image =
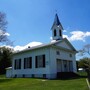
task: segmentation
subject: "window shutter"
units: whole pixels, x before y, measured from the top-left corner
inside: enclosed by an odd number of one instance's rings
[[[32,68],[32,57],[30,57],[29,60],[30,60],[29,65],[30,63],[30,68]]]
[[[14,62],[14,68],[16,71],[16,59]]]
[[[24,57],[24,68],[25,70],[25,65],[26,59]]]
[[[21,59],[19,59],[19,69],[21,69]]]
[[[35,66],[37,69],[37,55],[35,58]]]
[[[45,67],[45,55],[43,55],[43,67]]]

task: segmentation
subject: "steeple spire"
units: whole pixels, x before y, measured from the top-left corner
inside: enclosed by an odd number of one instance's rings
[[[62,32],[63,28],[61,22],[59,20],[57,13],[55,15],[54,22],[51,29],[52,29],[52,36],[53,40],[60,40],[64,37],[62,37]]]
[[[62,29],[63,31],[63,28],[61,22],[59,20],[57,13],[55,15],[54,22],[52,26],[53,29],[53,26],[60,26]]]

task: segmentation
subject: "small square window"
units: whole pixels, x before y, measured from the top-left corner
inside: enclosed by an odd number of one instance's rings
[[[55,54],[60,55],[60,52],[58,51],[55,52],[57,53]]]
[[[72,57],[72,54],[68,55],[71,57]]]

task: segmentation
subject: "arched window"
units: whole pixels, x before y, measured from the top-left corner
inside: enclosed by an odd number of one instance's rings
[[[62,36],[62,33],[60,29],[59,31],[59,35]]]
[[[56,29],[54,29],[54,36],[56,36]]]

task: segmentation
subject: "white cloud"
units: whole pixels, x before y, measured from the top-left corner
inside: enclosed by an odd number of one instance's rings
[[[30,42],[30,43],[25,46],[27,47],[29,46],[32,47],[43,44],[44,43],[38,42],[37,42],[33,41],[35,42]]]
[[[90,36],[90,32],[86,32],[86,36]]]
[[[13,47],[8,45],[4,45],[0,46],[1,47],[12,48],[13,50]]]
[[[89,37],[90,36],[90,32],[86,32],[78,31],[74,31],[70,32],[71,36],[70,37],[67,35],[63,35],[64,39],[66,37],[68,40],[73,41],[80,40],[84,42],[85,42],[86,37]]]
[[[10,36],[10,34],[8,33],[3,34],[6,36]]]
[[[51,40],[54,38],[50,37],[50,41]]]
[[[14,49],[14,51],[20,51],[26,48],[24,47],[26,46],[15,46]]]
[[[15,46],[14,49],[16,51],[20,51],[25,49],[29,47],[29,46],[32,47],[37,46],[43,44],[40,42],[30,42],[30,43],[24,46]]]
[[[63,38],[67,38],[69,41],[69,39],[68,35],[63,35]]]
[[[0,31],[0,35],[6,36],[10,36],[10,34],[1,30]]]
[[[33,41],[35,42],[30,42],[30,43],[24,46],[20,46],[18,45],[14,47],[13,46],[5,45],[0,46],[0,47],[4,47],[4,46],[8,48],[14,49],[14,51],[20,51],[25,49],[29,47],[29,46],[32,47],[37,46],[42,44],[44,43],[38,42],[37,42]]]
[[[67,32],[67,30],[63,30],[63,32]]]

